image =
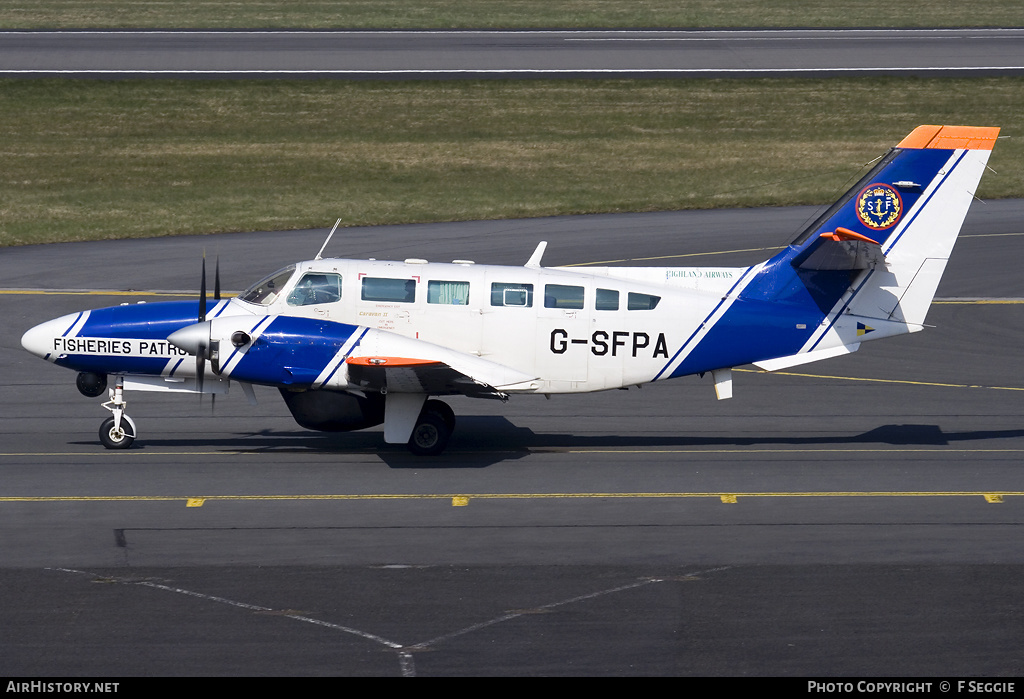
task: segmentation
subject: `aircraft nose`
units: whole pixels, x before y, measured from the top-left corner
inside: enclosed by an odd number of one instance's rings
[[[49,359],[50,355],[55,354],[55,340],[63,336],[72,325],[80,314],[71,314],[39,324],[25,332],[21,339],[22,346],[29,352],[44,359]]]

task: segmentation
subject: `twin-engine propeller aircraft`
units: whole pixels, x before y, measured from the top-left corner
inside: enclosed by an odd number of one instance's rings
[[[99,437],[106,448],[128,448],[139,433],[126,411],[124,392],[129,389],[221,393],[235,380],[251,399],[253,384],[277,387],[296,421],[305,428],[329,431],[355,430],[383,423],[386,443],[405,443],[416,454],[438,454],[446,447],[456,419],[448,404],[430,397],[456,394],[504,400],[513,395],[599,391],[705,372],[712,374],[719,399],[731,397],[731,368],[750,363],[769,371],[854,352],[862,342],[920,330],[998,134],[998,127],[920,126],[881,159],[863,179],[802,232],[791,245],[767,261],[746,268],[544,268],[542,242],[523,267],[489,266],[458,260],[446,265],[417,259],[394,262],[316,258],[279,270],[231,300],[206,300],[205,271],[200,300],[118,306],[72,314],[40,324],[23,335],[22,346],[51,363],[79,372],[77,386],[86,396],[110,395]]]

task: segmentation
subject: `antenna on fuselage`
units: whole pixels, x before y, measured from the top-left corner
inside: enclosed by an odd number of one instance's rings
[[[528,268],[541,268],[541,259],[545,251],[547,245],[547,241],[541,241],[530,258],[524,266]]]
[[[322,254],[342,220],[343,219],[339,218],[330,232],[328,236],[320,250],[314,259],[318,260],[322,259]]]

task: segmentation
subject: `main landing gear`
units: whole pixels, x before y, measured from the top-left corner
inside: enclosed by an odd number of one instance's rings
[[[408,448],[413,454],[426,456],[439,455],[446,447],[456,423],[454,411],[444,402],[437,400],[427,400],[422,409],[408,443]]]
[[[125,413],[126,405],[123,393],[123,377],[117,377],[115,387],[108,390],[110,400],[101,405],[111,412],[112,416],[103,421],[99,430],[99,438],[104,447],[111,449],[125,449],[131,446],[137,435],[136,427],[133,420]]]

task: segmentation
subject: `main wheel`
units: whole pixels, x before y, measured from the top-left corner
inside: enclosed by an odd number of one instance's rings
[[[413,454],[430,456],[439,454],[446,448],[451,432],[445,419],[435,411],[424,411],[420,416],[408,443],[408,448]]]
[[[441,416],[447,425],[450,433],[454,431],[456,420],[455,414],[451,407],[446,403],[442,401],[434,399],[430,399],[425,402],[423,412],[434,412]]]
[[[114,429],[114,417],[109,417],[102,424],[99,430],[99,438],[104,447],[108,449],[125,449],[131,446],[135,439],[135,435],[131,433],[131,427],[127,420],[122,419],[120,429]]]

